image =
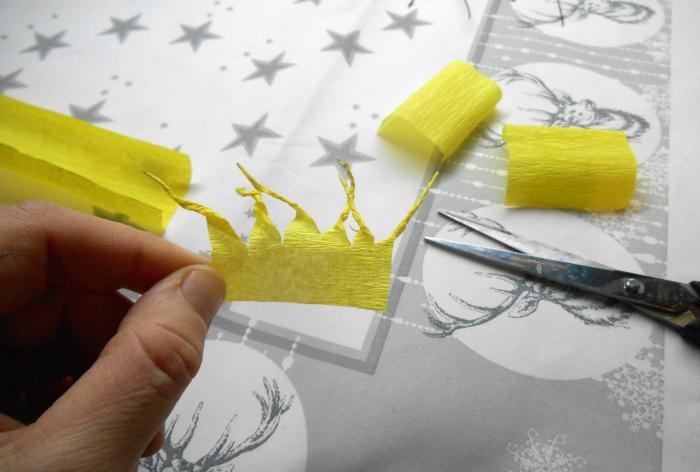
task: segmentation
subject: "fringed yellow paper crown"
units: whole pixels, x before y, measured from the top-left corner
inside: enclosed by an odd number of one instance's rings
[[[439,175],[437,170],[407,214],[387,238],[377,242],[355,206],[355,181],[348,165],[341,162],[348,178],[339,177],[347,198],[346,205],[334,226],[324,232],[320,232],[315,222],[299,205],[259,183],[239,164],[238,166],[253,187],[249,190],[237,188],[238,195],[253,198],[255,222],[246,246],[228,221],[211,209],[178,196],[161,180],[150,174],[182,208],[202,214],[206,218],[209,236],[212,247],[212,265],[224,275],[228,286],[226,301],[277,301],[348,306],[380,311],[386,308],[391,276],[393,244],[404,230]],[[263,198],[264,194],[285,203],[295,210],[296,216],[286,229],[283,238],[269,217]],[[351,243],[347,235],[345,223],[351,214],[359,228]]]
[[[340,179],[347,198],[347,203],[335,225],[322,234],[313,220],[299,205],[257,182],[243,167],[238,166],[252,185],[252,190],[236,189],[240,195],[253,198],[255,221],[247,246],[226,220],[211,209],[179,197],[161,181],[153,176],[179,205],[206,217],[212,249],[212,265],[225,275],[228,286],[226,300],[274,301],[351,306],[374,310],[386,309],[391,277],[393,245],[415,213],[439,175],[440,168],[478,124],[491,114],[501,95],[499,87],[472,66],[461,61],[454,61],[436,75],[388,116],[382,123],[379,134],[419,154],[442,157],[438,168],[408,213],[386,239],[377,242],[358,211],[354,203],[355,182],[348,164],[341,163],[348,177]],[[269,217],[262,198],[264,194],[287,204],[297,212],[282,238]],[[348,238],[345,224],[351,213],[359,228],[351,244]]]

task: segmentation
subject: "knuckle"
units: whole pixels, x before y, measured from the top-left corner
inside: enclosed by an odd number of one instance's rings
[[[199,369],[202,359],[203,342],[197,340],[181,328],[171,323],[154,323],[148,333],[135,333],[139,339],[142,351],[157,372],[160,380],[156,388],[165,395],[179,394],[191,381]]]

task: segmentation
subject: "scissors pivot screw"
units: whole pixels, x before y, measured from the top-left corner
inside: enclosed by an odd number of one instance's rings
[[[638,294],[643,293],[644,289],[644,285],[638,280],[633,278],[629,278],[624,281],[623,285],[623,289],[625,293],[632,294]]]

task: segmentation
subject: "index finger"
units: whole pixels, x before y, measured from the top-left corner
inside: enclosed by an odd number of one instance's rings
[[[126,288],[142,293],[169,274],[185,266],[208,263],[207,259],[149,233],[128,226],[81,213],[48,202],[28,202],[0,210],[0,284],[6,294],[0,300],[0,314],[14,311],[41,296],[49,285],[79,288],[90,291],[103,292]]]

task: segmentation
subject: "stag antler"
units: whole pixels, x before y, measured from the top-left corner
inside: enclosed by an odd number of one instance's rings
[[[181,439],[177,441],[172,441],[172,435],[179,416],[175,416],[173,420],[169,425],[166,431],[162,449],[168,457],[178,457],[182,458],[185,450],[189,444],[197,427],[201,410],[203,407],[203,401],[200,401],[197,406],[194,413],[193,413],[191,421]]]
[[[423,333],[431,337],[442,338],[451,335],[456,330],[480,325],[492,320],[510,309],[519,302],[521,295],[527,291],[526,285],[516,278],[500,274],[476,272],[477,275],[501,279],[513,285],[511,291],[492,287],[491,290],[506,295],[506,299],[494,307],[475,305],[451,293],[450,297],[466,308],[484,314],[478,318],[468,319],[455,316],[444,310],[430,294],[428,298],[432,309],[425,310],[426,316],[435,330]]]
[[[193,415],[190,423],[182,437],[175,442],[172,437],[174,429],[179,418],[179,414],[175,416],[168,426],[165,435],[162,448],[157,454],[142,460],[140,465],[144,467],[150,472],[162,472],[166,470],[173,470],[178,471],[191,469],[191,464],[184,459],[184,452],[191,440],[198,425],[200,412],[204,402],[200,401],[197,406]]]
[[[268,440],[275,431],[283,414],[289,410],[294,395],[287,398],[281,397],[277,381],[263,377],[263,383],[266,393],[265,397],[254,391],[254,394],[260,403],[261,413],[260,422],[255,432],[239,443],[229,437],[233,419],[229,422],[224,431],[210,451],[195,463],[195,470],[206,470],[223,465],[244,453],[257,448]]]

